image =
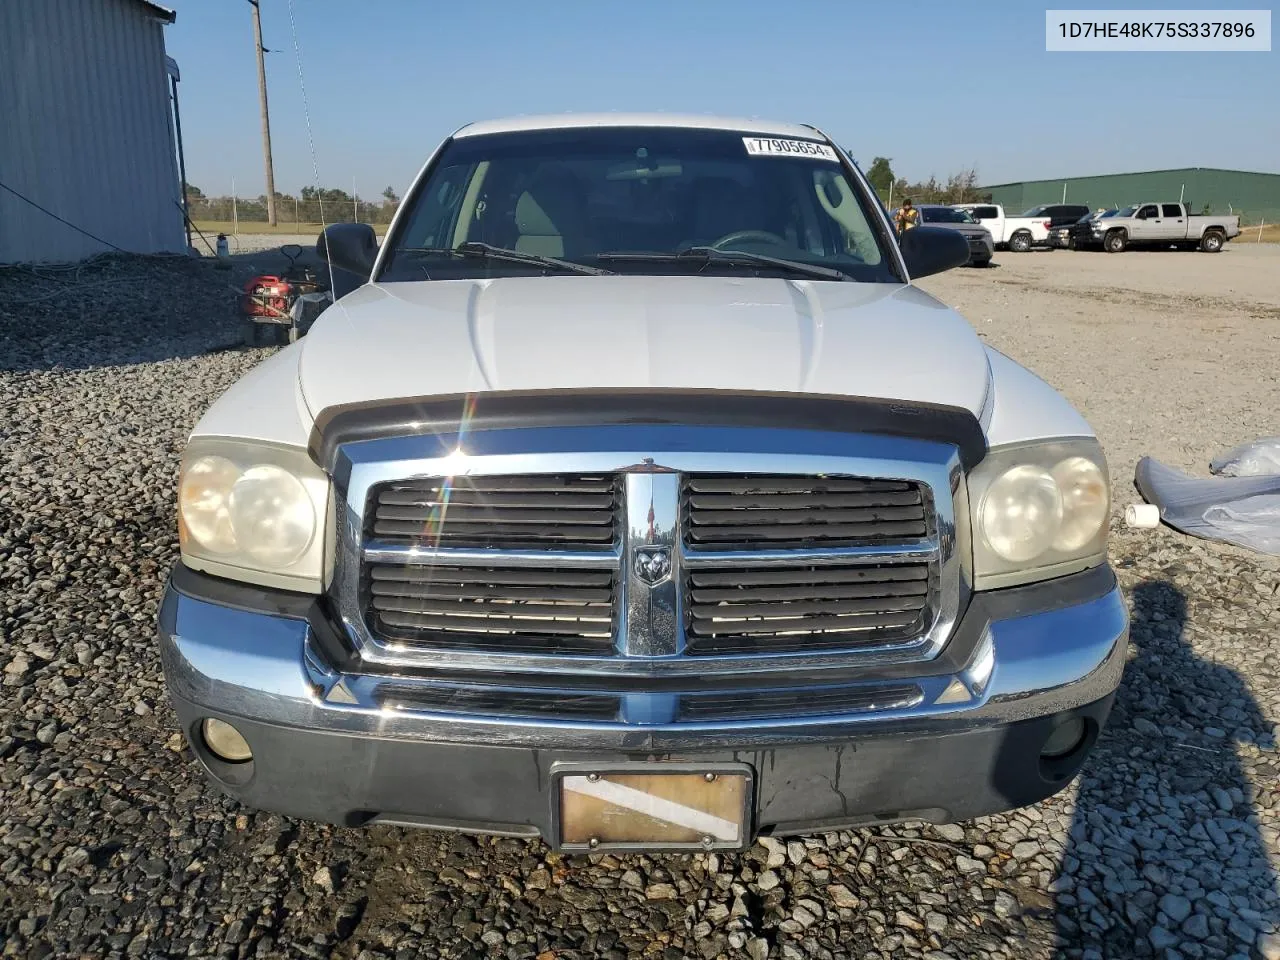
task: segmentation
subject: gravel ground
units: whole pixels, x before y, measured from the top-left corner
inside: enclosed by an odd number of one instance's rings
[[[238,262],[230,275],[204,263],[103,261],[74,271],[0,270],[0,956],[456,958],[687,957],[1280,957],[1280,803],[1275,735],[1280,734],[1280,563],[1171,532],[1117,530],[1111,554],[1134,607],[1133,654],[1111,724],[1078,783],[1052,801],[1010,814],[947,827],[903,826],[760,844],[743,856],[560,858],[537,843],[452,837],[381,827],[358,833],[243,811],[208,788],[174,729],[151,636],[164,573],[177,557],[172,508],[177,459],[184,436],[210,401],[267,353],[219,347],[238,341],[228,290],[250,267]],[[1201,472],[1213,453],[1277,428],[1280,388],[1280,247],[1197,254],[1002,254],[998,270],[957,270],[924,283],[960,308],[989,341],[1036,369],[1082,407],[1111,453],[1118,507],[1132,500],[1132,465],[1143,452]]]

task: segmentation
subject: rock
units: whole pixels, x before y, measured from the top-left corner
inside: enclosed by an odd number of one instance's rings
[[[772,868],[784,865],[787,861],[787,848],[785,842],[770,836],[763,836],[758,839],[759,844],[767,850],[766,867]]]
[[[861,905],[861,900],[845,886],[840,884],[833,884],[826,887],[826,892],[835,906],[839,908],[856,909]]]
[[[312,882],[326,893],[331,894],[335,893],[335,885],[332,873],[328,866],[322,866],[315,871],[312,876]]]
[[[1013,857],[1018,860],[1025,860],[1037,855],[1040,851],[1040,846],[1034,842],[1028,841],[1023,841],[1014,845],[1011,852]]]
[[[965,840],[965,832],[963,827],[958,824],[952,823],[934,825],[934,830],[946,840],[955,843],[963,843]]]
[[[1151,945],[1155,950],[1160,951],[1176,946],[1179,941],[1176,935],[1163,927],[1159,926],[1155,926],[1148,932],[1148,939]]]
[[[678,893],[677,889],[672,884],[666,883],[654,883],[647,886],[644,891],[646,899],[652,901],[660,901],[673,900],[677,897]]]
[[[983,862],[961,855],[956,857],[955,862],[957,869],[964,873],[986,873],[986,866]]]
[[[761,938],[755,938],[747,941],[746,948],[751,960],[767,960],[770,952],[768,942]]]
[[[1182,933],[1197,940],[1204,940],[1209,936],[1210,930],[1207,915],[1200,913],[1192,913],[1181,925]],[[1273,958],[1273,960],[1280,960],[1280,958]]]
[[[762,891],[769,891],[779,886],[781,882],[777,874],[771,870],[767,870],[759,875],[756,881],[757,888]]]
[[[1159,907],[1173,923],[1180,924],[1191,914],[1191,904],[1186,898],[1172,894],[1166,894],[1159,899]]]

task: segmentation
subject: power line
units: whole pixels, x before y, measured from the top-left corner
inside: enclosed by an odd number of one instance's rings
[[[122,253],[130,252],[118,246],[97,236],[56,214],[32,200],[6,184],[0,181],[0,188],[4,190],[56,220],[68,226],[95,241]]]

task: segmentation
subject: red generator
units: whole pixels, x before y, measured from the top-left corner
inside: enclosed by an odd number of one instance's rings
[[[323,290],[322,286],[311,269],[296,262],[303,249],[291,243],[280,248],[281,253],[289,260],[289,265],[282,275],[263,274],[253,277],[245,285],[239,300],[239,309],[244,331],[245,345],[256,346],[265,338],[268,342],[294,342],[300,334],[294,308],[299,298]]]

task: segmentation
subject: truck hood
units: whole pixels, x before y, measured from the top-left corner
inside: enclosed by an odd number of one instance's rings
[[[980,236],[990,233],[989,229],[979,223],[961,223],[935,222],[927,225],[947,228],[961,233],[966,236]]]
[[[555,276],[369,284],[351,293],[322,314],[302,342],[299,373],[302,396],[313,417],[326,408],[359,402],[491,391],[581,388],[700,388],[846,395],[952,405],[985,419],[990,393],[990,371],[984,346],[963,317],[917,288],[901,285],[728,277]]]

